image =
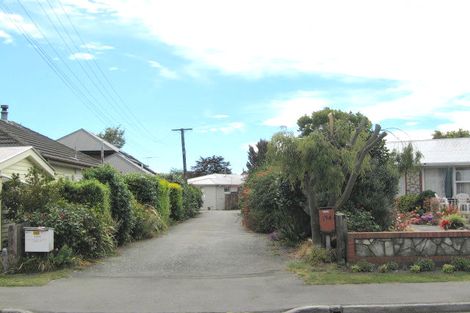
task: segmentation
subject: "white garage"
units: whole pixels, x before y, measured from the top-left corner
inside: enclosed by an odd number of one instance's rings
[[[238,202],[238,193],[243,181],[243,176],[234,174],[212,174],[194,178],[188,180],[188,183],[197,187],[203,192],[203,209],[212,210],[226,210],[233,209]]]

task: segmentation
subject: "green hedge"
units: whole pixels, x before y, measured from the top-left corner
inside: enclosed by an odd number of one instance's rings
[[[170,204],[170,216],[173,220],[178,221],[184,220],[186,218],[185,213],[183,206],[183,190],[181,186],[179,184],[175,183],[169,183],[169,187],[170,193],[169,192]]]
[[[169,223],[171,207],[170,209],[170,190],[169,185],[170,183],[164,179],[161,179],[156,177],[155,179],[157,183],[157,201],[156,206],[155,206],[157,211],[161,216],[164,222],[167,224]]]
[[[184,182],[183,187],[183,207],[187,218],[195,217],[199,212],[203,204],[202,195],[202,191],[198,188],[188,184]]]
[[[123,177],[114,169],[109,165],[104,165],[99,167],[87,169],[84,173],[84,179],[95,179],[108,186],[111,193],[111,211],[113,219],[116,221],[117,225],[116,239],[118,244],[121,245],[131,240],[131,233],[135,220],[131,205],[132,194],[127,187]]]
[[[137,201],[142,204],[146,204],[155,207],[156,205],[158,194],[158,186],[155,180],[154,176],[142,174],[136,174],[128,174],[124,176],[125,181],[129,189],[132,193]]]
[[[162,231],[164,231],[167,227],[159,213],[151,205],[141,204],[134,199],[131,203],[134,216],[135,216],[135,221],[134,226],[132,230],[132,236],[134,240],[148,239],[153,237]]]
[[[82,206],[59,201],[58,203],[52,204],[43,212],[24,213],[23,221],[33,226],[45,226],[54,228],[54,245],[56,249],[60,249],[66,245],[70,247],[76,254],[86,258],[95,258],[104,256],[114,251],[115,246],[113,238],[113,234],[114,230],[107,225],[107,222],[94,211]]]

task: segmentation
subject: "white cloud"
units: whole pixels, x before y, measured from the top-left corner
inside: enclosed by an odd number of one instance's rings
[[[270,110],[275,111],[276,112],[274,116],[264,121],[263,124],[270,126],[278,126],[295,127],[298,119],[304,115],[310,115],[312,112],[320,110],[327,106],[328,106],[328,101],[319,97],[317,92],[300,91],[287,98],[273,101],[270,105]]]
[[[243,131],[246,125],[242,122],[232,122],[225,125],[208,125],[196,128],[195,131],[199,132],[200,133],[208,133],[210,132],[215,133],[220,132],[224,134],[230,134],[236,131]]]
[[[15,14],[10,14],[0,11],[0,31],[10,37],[6,39],[5,36],[0,37],[8,40],[12,40],[11,36],[5,32],[13,32],[19,34],[24,33],[36,39],[42,38],[43,37],[39,30],[37,29],[35,25],[26,21],[21,15]]]
[[[109,67],[108,70],[111,71],[117,71],[120,69],[118,67],[112,66],[114,67]]]
[[[105,45],[97,42],[88,42],[90,43],[83,44],[80,46],[81,48],[90,50],[99,51],[111,50],[115,48],[114,47],[109,45]]]
[[[9,44],[13,42],[13,40],[11,36],[11,35],[4,31],[0,29],[0,39],[3,39],[3,43],[5,44]]]
[[[84,60],[86,61],[95,59],[95,57],[94,55],[89,53],[78,52],[70,55],[69,58],[71,60]]]
[[[177,73],[176,72],[171,70],[166,67],[165,67],[158,62],[153,60],[149,60],[148,62],[150,66],[157,69],[162,77],[169,79],[176,79],[179,77]]]

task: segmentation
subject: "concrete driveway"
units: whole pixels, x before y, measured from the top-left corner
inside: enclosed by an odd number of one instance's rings
[[[285,271],[287,260],[277,254],[265,236],[247,232],[240,225],[240,217],[236,211],[208,211],[198,217],[172,228],[169,233],[158,238],[133,244],[121,250],[119,256],[109,258],[101,264],[73,274],[70,278],[54,281],[42,287],[0,288],[0,308],[12,307],[44,312],[219,312],[278,311],[302,305],[412,303],[465,302],[470,298],[470,283],[397,284],[367,285],[307,286],[292,274]]]

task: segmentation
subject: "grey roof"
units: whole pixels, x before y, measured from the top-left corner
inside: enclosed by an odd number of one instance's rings
[[[199,177],[188,179],[188,183],[194,185],[206,186],[213,185],[230,185],[237,186],[242,184],[245,178],[241,175],[231,174],[211,174]]]
[[[157,174],[150,167],[124,151],[103,139],[92,133],[82,128],[73,132],[58,139],[58,141],[70,147],[76,147],[79,151],[88,152],[104,150],[113,153],[118,153],[127,161],[138,167],[140,169],[142,169],[150,174]]]
[[[411,143],[415,151],[419,151],[424,155],[420,162],[424,165],[432,166],[445,165],[470,165],[470,138],[451,138],[447,139],[432,139],[422,140],[400,141],[388,141],[386,145],[391,150],[395,150],[400,152],[410,143]]]
[[[90,167],[100,165],[100,162],[82,153],[68,147],[48,137],[36,132],[17,123],[10,121],[0,120],[0,147],[23,146],[32,146],[40,153],[42,157],[49,161],[53,161],[65,163],[82,167]]]

